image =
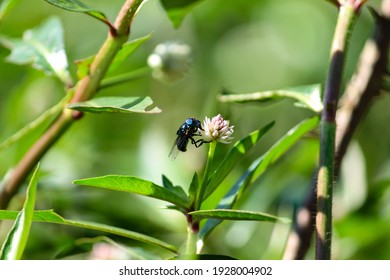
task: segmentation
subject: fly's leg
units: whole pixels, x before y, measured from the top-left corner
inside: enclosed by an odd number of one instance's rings
[[[202,139],[198,140],[194,143],[194,144],[196,148],[200,147],[200,146],[205,143],[209,143],[212,141],[206,141]]]
[[[202,139],[200,139],[195,141],[191,136],[190,140],[191,138],[191,143],[194,144],[196,148],[199,148],[202,144],[206,143],[210,143],[210,141],[206,141]]]

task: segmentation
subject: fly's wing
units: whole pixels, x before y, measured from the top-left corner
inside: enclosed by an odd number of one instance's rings
[[[178,155],[179,151],[177,147],[177,137],[176,140],[175,140],[169,153],[169,156],[168,157],[172,160],[176,159],[177,155]]]
[[[168,157],[174,160],[177,156],[180,150],[181,151],[185,153],[188,142],[188,138],[184,136],[178,136],[175,140],[173,144]]]

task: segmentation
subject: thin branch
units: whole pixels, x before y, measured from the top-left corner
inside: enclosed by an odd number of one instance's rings
[[[347,148],[359,124],[368,111],[375,97],[378,96],[386,69],[390,39],[390,0],[384,0],[382,3],[382,13],[376,17],[376,22],[372,38],[368,40],[361,54],[358,67],[355,74],[349,84],[343,97],[340,102],[341,106],[337,114],[336,148],[335,165],[335,171],[336,179],[339,172],[341,162]],[[317,180],[314,174],[313,179],[305,201],[296,214],[294,229],[290,234],[284,256],[284,259],[303,259],[309,249],[315,221],[314,216],[316,197],[314,189]]]
[[[131,24],[136,12],[144,0],[127,0],[122,7],[114,24],[116,32],[109,31],[107,38],[98,52],[90,68],[89,75],[80,80],[75,89],[75,93],[70,103],[88,100],[93,97],[98,90],[100,83],[107,71],[114,57],[128,38]],[[45,154],[74,122],[82,117],[82,113],[68,109],[66,103],[61,114],[41,137],[33,145],[13,170],[11,174],[3,183],[0,195],[0,209],[5,209],[11,200],[32,170]]]
[[[321,126],[320,153],[320,158],[316,190],[317,194],[316,233],[316,259],[331,259],[332,221],[333,190],[334,178],[335,137],[336,131],[336,111],[340,94],[342,77],[343,70],[349,35],[353,25],[356,14],[352,1],[342,4],[340,8],[331,51],[331,60],[326,87],[324,94],[324,108],[322,114]]]

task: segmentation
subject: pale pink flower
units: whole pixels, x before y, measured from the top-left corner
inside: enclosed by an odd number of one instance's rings
[[[207,116],[205,119],[203,123],[204,133],[204,140],[209,142],[216,141],[225,144],[230,144],[232,139],[235,138],[231,136],[234,130],[233,131],[234,126],[229,126],[229,120],[224,120],[220,113],[218,115],[212,118],[211,121]]]

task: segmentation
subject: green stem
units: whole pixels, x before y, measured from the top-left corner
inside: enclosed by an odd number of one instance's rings
[[[70,109],[65,109],[56,121],[52,125],[37,141],[24,156],[12,172],[10,177],[6,179],[5,184],[2,189],[0,196],[0,209],[5,209],[11,199],[16,193],[20,186],[25,180],[28,175],[43,156],[65,131],[69,128],[72,123],[72,113]]]
[[[201,186],[199,190],[198,195],[196,199],[195,208],[194,210],[198,210],[201,208],[201,204],[203,201],[204,194],[206,190],[207,185],[209,181],[209,177],[211,172],[211,168],[213,164],[214,156],[217,143],[216,141],[212,141],[209,145],[208,157],[207,160],[204,174]]]
[[[106,73],[113,59],[124,43],[128,39],[131,24],[136,12],[144,0],[126,0],[119,13],[114,24],[117,32],[109,32],[106,40],[103,44],[96,56],[90,68],[89,74],[78,83],[76,87],[74,96],[70,102],[78,102],[87,100],[93,97],[99,89],[100,82]],[[73,123],[82,116],[82,113],[69,110],[66,103],[60,115],[42,136],[38,139],[24,156],[14,169],[9,177],[4,183],[0,195],[0,209],[5,209],[8,205],[10,200],[30,173],[35,165]]]
[[[99,88],[100,90],[106,88],[117,85],[135,80],[145,76],[151,73],[151,69],[148,67],[144,67],[134,71],[116,76],[105,79],[100,83],[100,87]]]
[[[187,223],[188,221],[187,230],[187,241],[185,255],[189,256],[193,256],[196,255],[197,251],[197,245],[199,229],[199,224],[196,222],[192,221],[191,217],[189,217]]]
[[[25,126],[2,142],[0,144],[0,151],[4,150],[5,149],[14,144],[34,130],[45,122],[47,122],[50,118],[55,119],[55,116],[59,114],[63,109],[64,105],[70,100],[72,93],[71,91],[67,96],[65,96],[62,100],[46,111],[36,119]]]
[[[335,124],[337,105],[340,94],[343,69],[348,40],[358,11],[357,3],[361,1],[351,1],[345,1],[340,8],[331,50],[331,59],[324,96],[324,109],[322,113],[321,125],[320,154],[320,159],[317,186],[317,203],[316,226],[316,259],[331,259],[332,222],[332,214],[334,174],[335,143],[336,123]]]

